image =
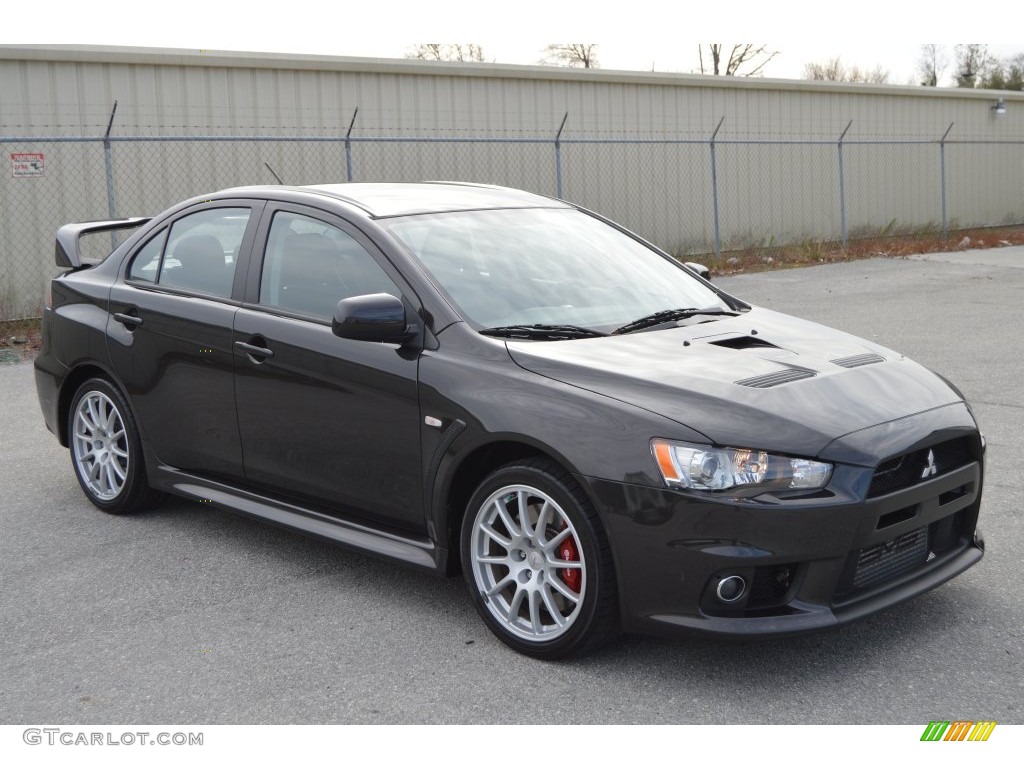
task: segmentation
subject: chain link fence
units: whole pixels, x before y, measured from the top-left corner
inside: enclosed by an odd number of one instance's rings
[[[0,320],[39,316],[46,281],[54,274],[53,253],[55,229],[68,222],[157,214],[182,199],[228,187],[282,182],[291,185],[353,181],[451,180],[505,185],[564,198],[602,213],[676,255],[716,254],[753,245],[777,245],[809,240],[845,243],[853,237],[1024,223],[1024,141],[849,139],[847,131],[834,139],[766,139],[720,138],[717,132],[705,138],[665,139],[594,138],[427,137],[393,136],[158,136],[0,137],[0,157],[10,162],[10,171],[0,177]],[[109,234],[84,243],[87,256],[101,257],[112,248]]]

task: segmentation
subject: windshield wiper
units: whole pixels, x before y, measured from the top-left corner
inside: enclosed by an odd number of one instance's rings
[[[517,339],[560,340],[608,336],[608,334],[592,329],[571,325],[556,325],[533,324],[529,325],[514,325],[481,329],[480,333],[486,335]]]
[[[698,315],[717,315],[738,316],[738,312],[717,307],[695,308],[691,307],[663,310],[640,318],[615,329],[612,334],[624,334],[662,324],[679,320]]]

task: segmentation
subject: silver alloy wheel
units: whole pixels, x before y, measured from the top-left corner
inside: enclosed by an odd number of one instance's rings
[[[126,430],[121,416],[113,401],[102,392],[94,390],[85,394],[79,402],[74,418],[72,443],[76,467],[90,493],[100,500],[107,501],[113,500],[122,492],[127,479],[130,460]]]
[[[508,485],[497,490],[489,496],[476,513],[470,543],[471,566],[476,585],[488,610],[504,629],[525,640],[542,642],[555,639],[566,633],[580,614],[587,587],[587,569],[577,532],[567,514],[553,498],[536,488],[524,485]],[[562,559],[562,548],[569,545],[578,559],[570,560]],[[579,590],[572,589],[569,582],[579,581]]]

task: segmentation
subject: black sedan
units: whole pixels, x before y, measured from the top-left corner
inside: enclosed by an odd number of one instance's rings
[[[464,574],[471,598],[488,627],[511,648],[544,659],[580,654],[619,632],[773,635],[838,626],[933,588],[979,562],[984,547],[976,529],[982,489],[984,444],[967,403],[948,381],[892,351],[847,334],[749,305],[712,285],[697,265],[684,265],[602,217],[564,202],[516,190],[465,184],[423,183],[238,188],[189,200],[154,218],[66,225],[57,234],[56,261],[68,270],[51,283],[35,377],[46,425],[70,451],[72,467],[88,499],[115,515],[146,509],[169,492],[431,571]],[[125,227],[136,230],[100,263],[83,263],[81,236]]]

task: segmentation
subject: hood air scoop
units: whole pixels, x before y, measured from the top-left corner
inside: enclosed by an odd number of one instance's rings
[[[816,376],[814,371],[802,368],[793,367],[782,370],[744,379],[734,382],[738,385],[756,388],[768,388]]]
[[[747,335],[741,335],[708,342],[708,343],[716,346],[739,350],[746,349],[768,348],[775,349],[779,349],[776,345],[753,336]]]
[[[847,368],[854,368],[884,362],[885,358],[877,354],[871,353],[866,353],[857,355],[831,360],[832,364]]]

